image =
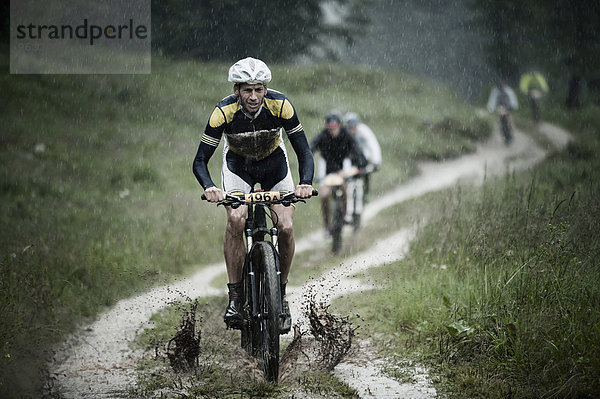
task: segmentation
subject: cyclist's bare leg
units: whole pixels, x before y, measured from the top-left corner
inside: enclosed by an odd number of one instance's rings
[[[346,220],[350,220],[352,216],[355,211],[355,201],[351,197],[350,200],[346,202],[346,212],[344,213],[345,217]],[[350,180],[347,184],[347,191],[352,194],[356,193],[356,195],[358,195],[357,180]],[[355,197],[353,194],[352,197]]]
[[[293,228],[294,209],[293,205],[288,207],[278,204],[272,206],[272,216],[275,212],[277,216],[273,216],[278,222],[277,227],[279,235],[279,250],[280,260],[281,282],[286,284],[295,250],[295,244]]]
[[[244,261],[246,252],[244,238],[243,234],[244,230],[247,211],[247,206],[241,206],[236,209],[230,207],[226,207],[227,211],[227,221],[224,244],[224,254],[228,277],[230,283],[236,283],[241,280],[242,268]]]
[[[284,334],[290,331],[292,322],[289,305],[285,297],[285,288],[287,284],[290,269],[295,250],[295,244],[293,228],[294,207],[290,206],[286,207],[282,205],[278,204],[272,206],[272,216],[277,222],[277,226],[279,235],[278,246],[280,258],[280,265],[282,289],[282,312],[286,317],[280,323],[280,333]]]

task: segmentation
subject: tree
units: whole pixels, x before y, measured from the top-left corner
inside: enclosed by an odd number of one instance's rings
[[[588,87],[600,87],[596,83],[600,81],[600,3],[596,0],[550,0],[543,2],[528,0],[472,0],[471,5],[476,12],[476,23],[488,40],[486,50],[488,61],[501,77],[507,79],[514,78],[532,65],[548,71],[557,71],[559,64],[568,71],[569,77],[566,105],[570,107],[579,107],[580,100],[581,82],[588,81]]]
[[[475,24],[487,39],[487,44],[484,50],[487,55],[488,62],[494,69],[500,78],[507,80],[515,80],[520,74],[521,65],[527,60],[535,57],[538,35],[534,33],[537,23],[537,13],[529,5],[530,1],[524,0],[473,0],[470,5],[475,11]]]
[[[321,0],[276,0],[262,1],[222,0],[152,0],[153,36],[153,46],[170,55],[192,57],[207,60],[231,60],[253,54],[269,61],[288,60],[295,56],[307,53],[312,45],[318,42],[323,35],[331,35],[350,41],[358,28],[367,23],[359,11],[365,0],[337,0],[344,7],[345,13],[342,23],[334,26],[325,24]]]
[[[561,56],[562,61],[566,64],[570,75],[566,103],[567,108],[579,107],[580,101],[581,84],[584,80],[588,82],[588,86],[595,87],[595,83],[600,79],[600,3],[596,0],[580,0],[576,1],[560,0],[555,0],[545,5],[551,17],[549,21],[552,25],[552,42]]]

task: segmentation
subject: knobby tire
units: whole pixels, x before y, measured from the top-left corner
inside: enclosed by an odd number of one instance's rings
[[[332,253],[338,253],[341,248],[342,240],[342,230],[344,222],[343,205],[343,195],[336,195],[333,214],[331,235],[332,235]]]
[[[512,127],[509,120],[508,116],[505,116],[501,118],[501,128],[505,144],[508,145],[512,140]]]
[[[363,190],[362,183],[360,182],[356,182],[352,191],[353,209],[352,222],[352,226],[355,233],[360,229],[361,218],[361,214],[357,213],[357,207],[359,202],[358,197],[359,190]],[[363,198],[364,201],[364,195]]]
[[[258,300],[259,314],[265,315],[254,324],[254,332],[253,336],[256,340],[257,358],[262,361],[262,366],[266,381],[277,382],[278,378],[279,364],[279,338],[280,334],[279,329],[279,321],[281,313],[281,291],[279,279],[279,275],[277,271],[275,250],[269,242],[258,242],[253,255],[253,261],[255,266],[255,270],[261,270],[260,277],[257,282],[258,286]]]

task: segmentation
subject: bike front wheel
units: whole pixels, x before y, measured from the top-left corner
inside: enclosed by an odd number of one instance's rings
[[[253,334],[257,345],[257,356],[262,363],[262,367],[266,380],[277,383],[279,367],[279,339],[280,335],[279,328],[279,321],[282,314],[281,303],[281,291],[275,250],[271,242],[258,242],[254,251],[254,264],[259,272],[257,296],[258,318],[254,324]]]
[[[508,116],[503,116],[501,119],[501,129],[504,139],[505,145],[509,145],[512,140],[512,129],[511,122]]]
[[[336,194],[333,213],[332,218],[331,226],[332,246],[332,252],[335,254],[339,252],[341,248],[342,244],[342,231],[344,223],[343,196],[340,194]]]

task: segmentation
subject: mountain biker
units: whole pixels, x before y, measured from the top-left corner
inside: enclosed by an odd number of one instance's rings
[[[226,192],[239,191],[249,193],[257,183],[264,190],[292,190],[298,198],[311,198],[314,161],[303,128],[291,103],[285,95],[272,89],[267,89],[267,83],[271,81],[271,71],[263,61],[249,57],[238,61],[229,69],[228,81],[233,82],[233,93],[219,102],[212,112],[201,139],[193,164],[193,171],[208,201],[217,202],[224,199]],[[243,238],[247,205],[235,209],[226,206],[227,217],[224,250],[228,279],[229,302],[223,319],[228,328],[240,329],[242,321],[240,310],[242,293],[241,276],[245,255],[245,244]],[[288,303],[285,299],[285,290],[295,248],[293,229],[294,206],[273,205],[271,210],[279,231],[279,247],[284,320],[280,333],[287,333],[291,327],[291,317]],[[208,163],[223,137],[224,141],[222,171],[222,188],[217,188],[210,176]],[[299,184],[294,186],[283,139],[283,128],[296,154],[299,165]]]
[[[487,108],[490,113],[497,113],[499,116],[503,135],[504,133],[506,145],[512,140],[512,120],[510,112],[518,108],[518,101],[515,93],[512,88],[501,81],[498,81],[496,85],[492,90],[488,99]]]
[[[344,117],[345,125],[348,131],[352,134],[368,163],[368,166],[372,166],[373,172],[380,168],[382,160],[381,149],[377,139],[373,132],[365,123],[361,122],[359,115],[353,112],[348,112]],[[368,173],[363,176],[364,185],[363,186],[363,199],[365,203],[368,202],[370,175]],[[352,213],[352,209],[347,209],[347,218],[351,218]],[[363,209],[357,209],[358,214]]]
[[[544,77],[539,72],[533,71],[522,75],[519,86],[521,92],[527,95],[530,105],[532,113],[532,117],[535,123],[539,123],[540,118],[538,101],[544,94],[548,92],[548,85]]]
[[[310,149],[314,153],[319,150],[325,162],[325,174],[335,173],[344,174],[344,160],[349,159],[360,168],[366,167],[367,161],[358,147],[357,143],[352,136],[341,124],[341,118],[338,113],[332,112],[325,117],[325,128],[316,136],[312,140],[310,144]],[[329,199],[331,195],[331,189],[324,185],[320,185],[319,194],[321,198],[321,207],[325,231],[329,233]],[[346,189],[344,184],[343,192],[346,199]]]

